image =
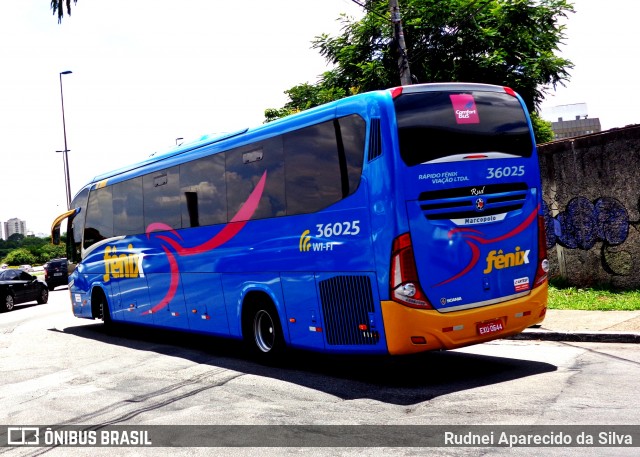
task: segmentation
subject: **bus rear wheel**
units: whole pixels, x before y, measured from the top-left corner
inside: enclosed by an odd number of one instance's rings
[[[249,351],[253,357],[262,362],[273,362],[279,359],[282,355],[285,348],[285,344],[283,334],[278,315],[275,309],[271,304],[259,303],[252,306],[245,321],[245,342]]]

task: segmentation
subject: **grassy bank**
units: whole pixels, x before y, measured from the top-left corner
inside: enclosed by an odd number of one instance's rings
[[[614,310],[623,311],[640,310],[640,291],[613,291],[605,289],[593,288],[582,288],[570,287],[556,284],[552,284],[549,289],[549,300],[548,305],[550,309],[585,310],[594,310],[605,311]]]

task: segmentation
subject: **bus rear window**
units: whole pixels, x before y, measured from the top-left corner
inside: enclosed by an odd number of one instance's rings
[[[394,100],[397,120],[401,157],[408,167],[453,155],[498,152],[523,157],[532,156],[533,144],[525,114],[517,98],[505,93],[476,91],[472,92],[449,92],[436,91],[402,94]]]

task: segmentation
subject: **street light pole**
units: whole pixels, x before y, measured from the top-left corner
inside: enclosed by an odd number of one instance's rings
[[[67,209],[71,209],[71,198],[70,179],[68,158],[68,154],[69,150],[67,144],[66,131],[65,118],[64,105],[62,83],[62,75],[71,74],[71,71],[64,71],[59,73],[60,89],[61,96],[62,116],[63,125],[64,143],[64,151],[56,151],[59,152],[63,152],[64,167],[66,188]]]

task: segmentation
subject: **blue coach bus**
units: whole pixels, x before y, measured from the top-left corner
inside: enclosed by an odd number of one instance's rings
[[[59,241],[62,222],[66,220],[68,258],[77,266],[68,279],[73,312],[77,317],[176,329],[242,339],[258,357],[271,358],[289,347],[336,353],[397,354],[455,348],[516,334],[545,318],[547,295],[547,266],[538,160],[530,121],[521,98],[510,88],[479,84],[450,83],[414,85],[355,95],[262,126],[183,145],[139,163],[95,178],[77,193],[69,210],[53,221],[52,240]]]

